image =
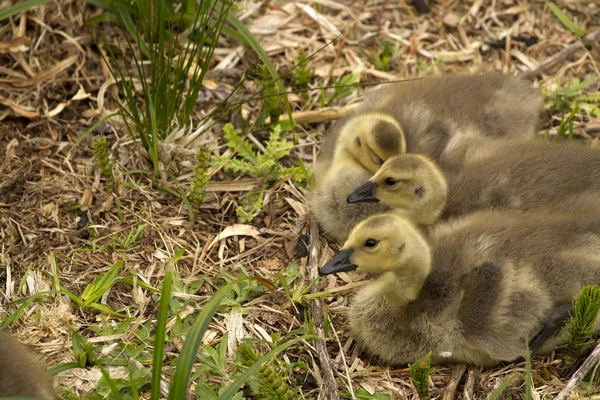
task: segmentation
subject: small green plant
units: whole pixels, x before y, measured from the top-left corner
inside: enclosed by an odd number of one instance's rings
[[[263,95],[262,109],[255,124],[255,129],[262,129],[265,125],[265,121],[268,115],[271,125],[276,125],[279,121],[283,104],[283,97],[274,81],[272,79],[269,71],[264,64],[259,64],[256,69],[256,74],[255,81],[260,90]]]
[[[296,67],[292,73],[292,76],[295,83],[299,88],[304,89],[308,88],[308,84],[312,81],[313,75],[312,71],[310,68],[310,62],[304,50],[299,48],[297,53],[295,57],[295,61]]]
[[[238,222],[242,223],[247,224],[251,223],[261,210],[262,208],[264,197],[264,191],[258,191],[260,192],[250,193],[247,197],[247,201],[241,201],[236,210],[236,214]]]
[[[565,346],[567,350],[567,364],[573,362],[590,343],[590,336],[600,308],[600,287],[596,286],[585,286],[575,298],[573,304],[573,315],[570,316],[568,324],[568,332],[565,338]]]
[[[151,155],[155,177],[159,176],[158,143],[171,133],[174,126],[187,126],[190,122],[205,73],[209,70],[212,57],[233,1],[229,0],[202,1],[197,8],[195,2],[187,2],[180,12],[174,12],[173,2],[156,0],[147,1],[136,0],[123,9],[124,5],[119,2],[99,2],[110,10],[109,14],[129,35],[125,35],[127,49],[122,48],[118,40],[119,52],[125,54],[128,49],[136,69],[135,73],[119,64],[120,56],[101,31],[101,38],[108,55],[101,54],[120,91],[121,98],[115,99],[127,130],[133,138],[138,138]],[[179,25],[183,20],[189,27],[190,35],[183,37]],[[139,84],[142,89],[143,99],[138,99],[135,87]],[[149,60],[147,69],[144,58]]]
[[[598,78],[592,77],[582,81],[578,78],[573,78],[567,88],[562,88],[560,82],[557,83],[557,88],[553,91],[544,90],[543,92],[546,98],[545,108],[548,109],[554,113],[566,109],[572,110],[576,107],[581,110],[587,111],[591,115],[595,117],[600,117],[600,92],[584,93],[585,90],[596,83]]]
[[[581,37],[585,36],[587,32],[586,30],[582,28],[577,25],[569,18],[563,13],[557,5],[552,2],[547,2],[547,4],[550,9],[561,23],[568,29],[575,34]]]
[[[113,192],[114,186],[114,180],[113,167],[112,163],[109,158],[109,153],[108,148],[107,141],[106,137],[102,136],[95,136],[92,140],[91,150],[95,160],[97,166],[106,182],[106,188],[109,193]]]
[[[430,400],[429,389],[429,376],[436,371],[434,368],[431,368],[431,357],[432,353],[430,351],[425,357],[425,358],[413,364],[408,365],[410,376],[411,374],[411,380],[420,400]]]
[[[373,63],[376,69],[382,71],[390,71],[391,67],[391,63],[398,58],[399,54],[400,46],[399,42],[392,43],[388,41],[378,41],[379,47],[380,47],[379,51],[373,51],[369,58]]]
[[[388,394],[376,392],[372,394],[366,390],[362,389],[358,389],[354,391],[354,396],[352,396],[350,392],[341,392],[343,398],[347,399],[351,399],[355,398],[361,400],[392,400],[392,397]]]
[[[339,81],[335,76],[333,79],[334,87],[334,91],[329,98],[325,101],[324,95],[324,91],[321,92],[321,107],[329,107],[332,103],[337,102],[351,95],[352,93],[351,86],[358,86],[360,79],[360,73],[351,73],[353,74],[344,75]]]
[[[197,163],[193,171],[193,176],[190,188],[189,198],[192,203],[199,205],[203,203],[206,197],[207,189],[209,178],[208,169],[210,165],[211,155],[210,151],[205,147],[199,147],[195,155]]]
[[[258,370],[257,374],[249,381],[250,385],[254,392],[260,394],[259,398],[273,400],[290,400],[299,398],[297,390],[292,390],[287,383],[287,376],[278,368],[272,363],[268,364],[263,364]],[[259,358],[250,344],[242,344],[237,351],[237,358],[243,366],[247,367],[256,362]]]
[[[441,63],[444,57],[440,56],[435,58],[434,60],[430,60],[428,66],[427,61],[420,58],[418,58],[415,65],[414,70],[418,76],[428,76],[436,74],[436,66]]]
[[[125,236],[116,233],[111,236],[111,243],[107,246],[109,251],[113,252],[128,253],[139,249],[141,245],[137,244],[137,243],[140,236],[147,226],[147,224],[142,224],[133,229]]]
[[[573,134],[574,119],[578,109],[576,105],[575,107],[566,118],[562,116],[560,125],[559,125],[556,136],[559,138],[567,137],[569,140],[573,140]]]
[[[309,178],[308,171],[299,159],[297,166],[285,168],[281,168],[278,164],[279,160],[290,154],[292,147],[292,143],[287,141],[283,137],[281,129],[279,125],[275,126],[272,130],[268,141],[263,151],[257,153],[252,148],[249,142],[243,139],[245,138],[237,133],[232,124],[226,124],[223,129],[226,142],[230,150],[237,152],[238,157],[228,160],[227,157],[215,157],[213,162],[216,166],[223,164],[226,171],[237,173],[242,173],[261,178],[265,178],[270,181],[277,181],[290,174],[298,182],[306,182]]]

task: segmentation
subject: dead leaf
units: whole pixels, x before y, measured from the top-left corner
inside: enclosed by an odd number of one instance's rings
[[[4,96],[0,95],[0,103],[10,108],[17,115],[29,119],[35,119],[39,118],[40,114],[34,111],[28,110],[15,104],[11,102]]]
[[[15,37],[10,40],[1,42],[0,43],[0,54],[25,52],[29,50],[29,46],[30,46],[32,42],[30,38],[24,37]]]
[[[57,115],[61,112],[67,107],[74,101],[88,98],[92,95],[84,91],[84,89],[80,87],[78,91],[71,99],[64,103],[61,103],[52,110],[47,113],[47,117],[53,117]]]
[[[212,247],[217,242],[232,236],[250,236],[255,237],[260,235],[260,231],[253,226],[249,225],[241,224],[235,224],[230,226],[229,226],[222,231],[211,243],[208,247]]]

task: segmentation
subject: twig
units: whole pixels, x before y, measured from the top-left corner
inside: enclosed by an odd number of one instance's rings
[[[295,124],[319,123],[341,118],[347,114],[359,104],[352,104],[342,107],[330,107],[307,111],[301,111],[292,113]],[[288,115],[281,115],[280,122],[288,121]],[[265,122],[270,124],[270,118],[267,118]]]
[[[475,368],[471,367],[469,369],[466,382],[464,386],[463,396],[465,400],[473,400],[473,393],[476,379],[479,374],[479,370]]]
[[[315,341],[315,346],[323,373],[324,383],[324,398],[330,400],[340,400],[340,396],[338,391],[325,340],[323,309],[323,299],[319,298],[311,301],[311,312],[313,320],[314,330],[316,336]],[[309,238],[310,236],[308,263],[308,270],[309,280],[314,282],[318,277],[319,259],[318,255],[319,239],[319,232],[317,223],[313,216],[309,216]],[[311,294],[319,291],[316,284],[310,287]]]
[[[567,398],[570,394],[581,382],[589,372],[596,364],[600,358],[600,343],[596,347],[586,360],[581,366],[573,375],[567,384],[554,400],[563,400]]]
[[[466,369],[466,365],[460,364],[454,367],[445,391],[444,394],[443,400],[454,400],[457,387]]]
[[[534,69],[524,72],[520,74],[521,77],[527,79],[531,78],[568,57],[581,47],[580,46],[600,40],[600,29],[590,33],[580,40],[577,40],[564,49],[558,53],[548,58],[537,65]]]

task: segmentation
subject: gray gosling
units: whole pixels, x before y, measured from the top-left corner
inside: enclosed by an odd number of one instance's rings
[[[430,225],[439,218],[446,219],[485,209],[511,209],[528,210],[544,206],[556,208],[571,209],[574,201],[578,201],[580,206],[600,206],[600,152],[577,144],[554,143],[541,141],[483,141],[468,148],[465,160],[459,168],[443,170],[434,162],[424,155],[408,154],[389,159],[368,182],[358,187],[346,198],[349,204],[364,202],[371,204],[379,204],[401,211],[414,223],[420,225]]]
[[[7,332],[0,330],[0,397],[33,397],[47,399],[55,399],[56,396],[53,390],[50,377],[42,367],[38,359],[32,351],[18,341]]]
[[[348,115],[336,122],[325,138],[321,153],[315,167],[315,186],[310,199],[310,205],[326,235],[340,241],[345,240],[353,227],[367,216],[392,210],[380,204],[363,204],[347,207],[345,200],[350,193],[379,169],[386,160],[407,152],[424,154],[446,166],[454,166],[464,159],[467,144],[478,138],[534,137],[539,124],[539,114],[543,106],[541,95],[527,82],[515,77],[498,74],[454,75],[423,79],[384,85],[368,94],[364,102]]]
[[[544,330],[549,315],[559,321],[555,314],[564,317],[573,298],[585,284],[600,285],[600,210],[571,215],[567,213],[529,212],[503,210],[474,213],[467,217],[435,225],[426,239],[412,223],[395,215],[383,214],[370,217],[355,227],[340,252],[319,271],[321,275],[352,270],[380,274],[379,278],[360,289],[353,299],[349,312],[351,333],[365,350],[386,364],[397,365],[415,362],[431,351],[433,363],[465,363],[480,366],[491,366],[526,356],[526,339],[531,339]],[[544,354],[561,341],[556,331],[545,333],[546,341],[536,348],[536,354]]]

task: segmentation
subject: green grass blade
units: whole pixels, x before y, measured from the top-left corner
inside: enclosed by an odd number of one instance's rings
[[[561,23],[568,29],[575,34],[581,37],[585,36],[587,32],[586,30],[582,28],[577,25],[568,17],[564,14],[556,4],[552,2],[548,2],[547,4],[550,9]]]
[[[116,263],[103,275],[95,278],[94,281],[85,288],[81,298],[85,306],[89,306],[92,304],[97,302],[104,294],[109,289],[114,285],[117,277],[118,276],[125,261],[122,259]]]
[[[22,303],[20,307],[14,312],[8,316],[0,326],[0,328],[6,328],[12,326],[18,320],[25,310],[30,304],[48,294],[55,294],[60,292],[56,291],[51,291],[39,292],[25,299],[18,300],[13,304]]]
[[[113,117],[118,115],[118,113],[113,113],[108,115],[107,115],[101,119],[97,122],[84,133],[69,150],[67,153],[67,157],[75,148],[77,148],[82,141],[89,135],[100,125],[107,120]]]
[[[500,398],[501,394],[505,391],[507,387],[517,379],[517,376],[509,376],[497,389],[492,392],[488,398],[488,400],[496,400]]]
[[[237,282],[231,282],[218,290],[205,305],[190,329],[178,359],[174,375],[169,392],[169,400],[176,400],[186,398],[187,390],[193,365],[204,334],[208,327],[220,304],[222,299],[234,288]]]
[[[166,338],[166,327],[170,303],[173,274],[173,265],[184,255],[185,248],[178,250],[167,264],[165,270],[165,277],[163,282],[162,291],[160,298],[158,313],[155,332],[155,338],[153,360],[151,384],[151,400],[159,400],[161,396],[160,391],[160,386],[162,371],[162,362]]]
[[[58,365],[56,365],[48,369],[47,372],[52,376],[57,374],[68,370],[80,368],[79,364],[76,362],[65,362],[67,363],[62,363]]]
[[[245,383],[250,378],[257,373],[261,366],[289,347],[299,342],[308,338],[308,336],[303,336],[289,341],[288,341],[276,347],[264,355],[236,379],[233,383],[229,384],[226,390],[219,396],[219,400],[230,400],[234,395]]]
[[[42,5],[53,0],[28,0],[9,8],[5,10],[0,11],[0,21],[8,18],[21,12],[26,11],[37,6]]]
[[[110,375],[106,369],[100,365],[98,365],[99,368],[108,385],[111,390],[111,394],[118,400],[122,400],[122,397],[120,392],[115,382],[110,376]]]
[[[244,40],[257,54],[263,62],[281,93],[286,93],[285,88],[280,77],[270,59],[258,41],[246,27],[233,13],[230,13],[226,16],[228,21],[244,39]],[[287,95],[288,94],[284,94],[283,97],[288,117],[291,122],[291,127],[293,130],[294,125],[291,108]]]

